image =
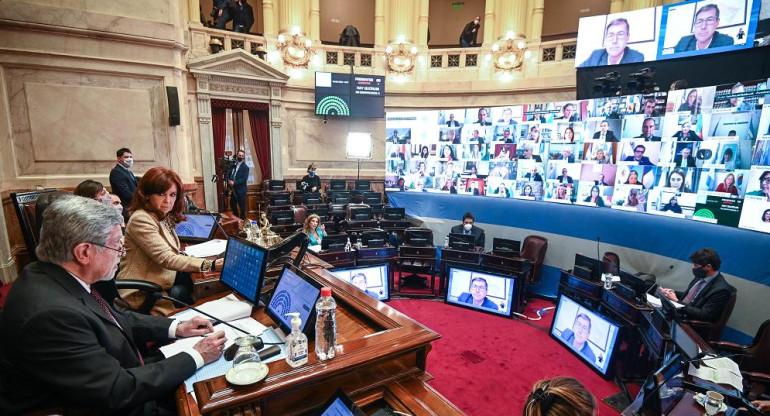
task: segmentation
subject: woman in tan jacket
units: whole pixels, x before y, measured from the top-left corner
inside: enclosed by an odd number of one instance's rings
[[[130,207],[131,216],[126,228],[125,239],[126,256],[121,260],[117,279],[136,279],[149,281],[159,284],[166,294],[173,285],[178,272],[214,271],[221,269],[223,259],[214,261],[186,256],[180,253],[180,242],[175,231],[175,225],[184,219],[184,199],[181,195],[182,185],[181,180],[175,172],[167,168],[155,167],[146,172],[139,182]],[[144,300],[144,294],[136,290],[124,290],[120,293],[132,307],[137,308]],[[153,315],[166,315],[175,309],[172,303],[166,300],[158,300],[152,311]]]

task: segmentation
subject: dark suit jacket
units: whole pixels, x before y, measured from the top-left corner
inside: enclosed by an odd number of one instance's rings
[[[467,303],[473,305],[473,298],[471,294],[467,292],[463,292],[458,298],[458,302]],[[499,310],[499,308],[496,304],[485,297],[482,303],[481,307],[495,310]]]
[[[693,299],[690,305],[686,305],[679,310],[689,319],[715,323],[721,316],[725,307],[735,288],[728,284],[721,273],[719,273],[711,282],[701,289],[700,293]],[[685,291],[676,291],[677,298],[681,300],[684,299],[689,291],[698,280],[698,278],[694,278],[690,283]]]
[[[141,414],[144,403],[169,394],[196,371],[195,360],[188,354],[179,354],[170,358],[140,366],[136,344],[167,340],[171,319],[111,310],[121,327],[116,326],[94,299],[71,275],[59,266],[43,262],[35,262],[26,267],[10,292],[0,320],[0,414],[7,415],[17,414],[54,405],[62,405],[68,408],[94,408],[105,414]]]
[[[558,182],[562,183],[564,178],[564,175],[560,175],[556,178]],[[566,176],[566,181],[571,184],[573,183],[573,179],[569,176]]]
[[[674,48],[674,52],[695,51],[697,42],[694,35],[689,35],[681,38]],[[713,38],[707,49],[733,45],[734,41],[732,37],[715,31]]]
[[[232,3],[232,8],[231,12],[233,17],[233,27],[235,31],[239,26],[243,26],[244,30],[242,33],[248,33],[254,22],[253,10],[252,6],[245,2],[241,5],[236,1]]]
[[[643,156],[641,161],[638,161],[638,165],[653,165],[648,157],[644,156]],[[634,156],[627,156],[624,161],[635,161]]]
[[[230,174],[229,178],[234,181],[233,189],[238,196],[242,197],[246,195],[248,175],[249,175],[249,168],[245,161],[241,162],[236,172],[234,167]]]
[[[606,131],[605,141],[608,142],[618,142],[617,138],[611,130]],[[593,136],[593,139],[599,139],[601,135],[601,132],[595,132]]]
[[[597,49],[592,52],[588,59],[578,66],[578,68],[594,66],[603,66],[607,65],[608,53],[607,55],[606,49]],[[643,62],[645,58],[643,54],[628,47],[626,47],[622,58],[619,64],[634,63]]]
[[[128,208],[129,208],[138,183],[136,176],[129,170],[117,164],[111,171],[109,176],[109,180],[112,191],[115,194],[119,197],[124,208],[123,214],[126,219],[128,218]]]
[[[653,135],[648,138],[645,137],[641,135],[634,137],[637,138],[642,138],[646,141],[658,142],[661,141],[661,136],[657,136]]]
[[[475,246],[484,248],[485,244],[485,234],[484,230],[477,226],[473,225],[470,233],[474,236],[475,240]],[[451,232],[452,233],[464,234],[464,230],[462,224],[452,227]]]
[[[689,156],[687,160],[687,167],[695,167],[696,165],[696,161],[694,157],[693,156]],[[677,155],[674,159],[674,165],[678,167],[681,167],[682,161],[682,157],[681,155]]]

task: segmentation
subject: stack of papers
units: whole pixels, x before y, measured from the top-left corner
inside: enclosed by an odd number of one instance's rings
[[[278,343],[281,349],[281,353],[265,360],[265,363],[276,361],[286,357],[284,341],[273,329],[269,329],[257,321],[252,318],[247,318],[234,321],[229,323],[246,331],[250,334],[261,338],[266,345],[264,348],[271,346],[266,344],[271,344]],[[232,361],[226,361],[223,354],[218,360],[203,366],[192,376],[185,381],[186,391],[189,393],[193,392],[193,383],[225,375],[232,365]],[[159,348],[165,357],[169,357],[191,349],[191,348],[204,337],[192,337],[178,340],[173,343]],[[224,331],[227,338],[225,349],[234,343],[236,338],[245,335],[223,324],[219,324],[214,327],[215,332],[220,330]]]
[[[251,316],[252,308],[252,304],[238,299],[235,295],[231,294],[227,296],[213,301],[211,301],[203,304],[197,308],[219,319],[227,322]],[[186,321],[198,316],[208,320],[213,321],[211,318],[191,309],[189,309],[174,315],[174,318],[182,321]]]
[[[646,299],[649,304],[657,308],[661,308],[662,307],[660,299],[648,293],[647,295],[646,293]],[[678,309],[683,307],[684,305],[678,302],[672,301],[670,302]]]
[[[708,356],[701,360],[700,368],[695,368],[691,363],[688,372],[692,376],[719,384],[727,384],[733,387],[739,391],[743,391],[742,375],[738,366],[734,361],[729,358],[725,357]]]
[[[217,239],[212,239],[212,240],[199,244],[187,246],[184,253],[192,257],[203,258],[208,257],[217,256],[226,251],[227,244],[227,240]]]

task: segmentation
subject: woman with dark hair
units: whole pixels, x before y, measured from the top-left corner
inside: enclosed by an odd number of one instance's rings
[[[722,183],[717,186],[716,191],[717,192],[729,193],[737,197],[739,194],[737,187],[735,185],[735,177],[733,173],[728,173]]]
[[[130,207],[131,216],[126,228],[125,243],[126,255],[121,261],[117,279],[134,279],[150,281],[161,286],[167,296],[177,280],[177,272],[215,271],[221,269],[223,259],[209,260],[191,257],[181,254],[179,239],[175,230],[176,224],[186,219],[183,214],[184,208],[184,199],[181,195],[182,185],[180,177],[171,169],[156,167],[147,171],[139,182]],[[140,307],[146,295],[137,290],[123,290],[120,295],[134,308]],[[173,304],[166,300],[157,300],[151,314],[156,315],[166,315],[175,309]],[[188,276],[183,283],[188,287],[191,283]],[[191,294],[184,294],[190,300]],[[180,280],[184,279],[184,275],[180,275]]]
[[[89,180],[84,181],[77,185],[74,192],[75,195],[87,198],[101,201],[101,198],[108,195],[107,191],[103,184],[97,181]]]
[[[762,222],[769,223],[770,223],[770,209],[766,209],[763,214],[762,217]]]
[[[520,196],[530,197],[534,197],[532,186],[528,185],[524,185],[523,189]]]
[[[679,112],[685,111],[689,111],[693,115],[698,114],[700,108],[700,104],[698,100],[698,91],[695,89],[691,89],[687,95],[685,100],[678,109]]]
[[[451,145],[446,145],[442,147],[442,148],[440,157],[448,161],[452,161],[456,160],[455,153],[454,155],[454,150]]]
[[[422,146],[421,150],[420,151],[420,158],[425,159],[427,159],[429,156],[429,150],[428,146]]]
[[[682,213],[682,209],[680,205],[678,205],[678,200],[676,196],[672,196],[667,204],[665,204],[661,210],[662,212],[669,211],[674,213],[681,214]]]
[[[757,190],[746,193],[746,195],[751,196],[757,196],[764,197],[770,203],[770,170],[766,170],[762,172],[759,178],[759,189]]]
[[[723,167],[728,170],[734,170],[735,168],[735,164],[734,153],[732,149],[733,148],[726,148],[724,152],[722,157],[721,164],[725,166]]]
[[[594,416],[596,412],[596,399],[577,379],[569,377],[557,377],[550,379],[540,380],[533,387],[526,399],[522,416]]]
[[[564,132],[562,139],[563,141],[567,141],[571,143],[574,143],[574,129],[571,127],[567,127]]]
[[[600,194],[601,192],[599,186],[595,185],[591,187],[590,195],[585,198],[584,202],[596,204],[597,207],[604,207],[605,205],[602,198]]]
[[[627,180],[626,179],[625,184],[634,185],[640,185],[642,189],[646,189],[642,182],[639,181],[639,174],[637,171],[633,170],[629,173]]]
[[[672,169],[667,178],[666,184],[665,186],[669,188],[674,188],[677,192],[684,193],[691,193],[694,191],[685,185],[686,173],[682,168],[677,167],[677,168]]]

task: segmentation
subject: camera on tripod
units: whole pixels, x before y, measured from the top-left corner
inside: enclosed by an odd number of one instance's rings
[[[231,158],[232,152],[227,151],[225,156],[219,158],[216,162],[217,170],[226,174],[232,170],[235,166],[237,162]]]

